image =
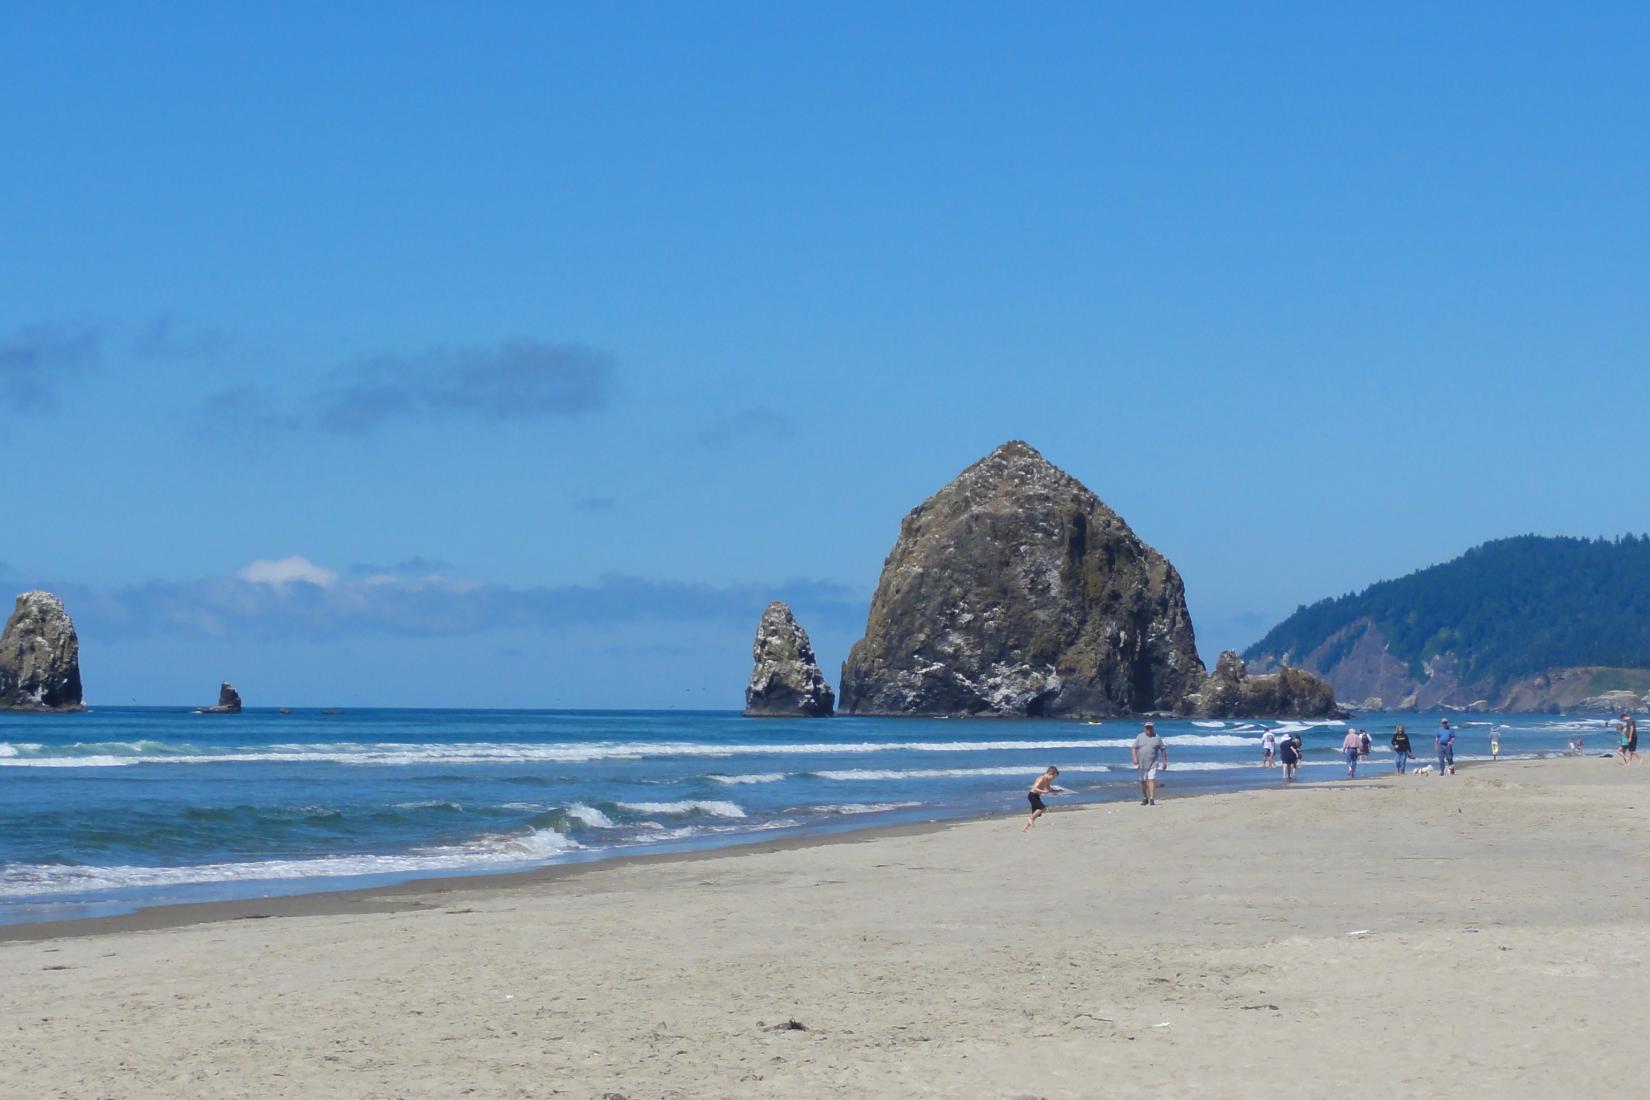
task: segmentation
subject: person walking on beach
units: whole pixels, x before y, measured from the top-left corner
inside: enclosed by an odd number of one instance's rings
[[[1285,784],[1295,781],[1300,755],[1300,746],[1294,737],[1284,737],[1279,748],[1279,756],[1283,771],[1283,780]]]
[[[1155,789],[1158,772],[1168,767],[1167,746],[1157,734],[1153,723],[1147,722],[1131,748],[1132,759],[1139,772],[1139,780],[1142,794],[1141,805],[1155,805]]]
[[[1272,731],[1268,729],[1262,734],[1261,745],[1263,756],[1263,767],[1270,768],[1275,766],[1274,758],[1276,747],[1276,738]]]
[[[1500,743],[1500,727],[1492,724],[1490,735],[1490,749],[1492,760],[1499,761]]]
[[[1636,721],[1630,712],[1623,712],[1617,724],[1620,745],[1619,750],[1622,765],[1628,764],[1636,760]]]
[[[1343,741],[1342,747],[1347,761],[1349,779],[1356,777],[1356,769],[1361,753],[1363,740],[1358,731],[1349,729]]]
[[[1369,757],[1372,751],[1372,739],[1367,730],[1362,729],[1358,730],[1360,742],[1359,749],[1359,754],[1361,758],[1365,758]]]
[[[1439,729],[1435,736],[1435,745],[1437,754],[1439,775],[1454,774],[1454,748],[1455,732],[1451,727],[1449,722],[1446,718],[1441,720]]]
[[[1391,747],[1395,756],[1395,769],[1397,774],[1405,774],[1407,770],[1407,765],[1412,749],[1406,729],[1403,725],[1398,725],[1391,739]]]
[[[1053,785],[1053,781],[1059,774],[1058,767],[1050,766],[1034,782],[1028,791],[1028,800],[1031,807],[1030,816],[1022,831],[1028,831],[1032,826],[1047,810],[1042,796],[1064,793],[1064,790]]]

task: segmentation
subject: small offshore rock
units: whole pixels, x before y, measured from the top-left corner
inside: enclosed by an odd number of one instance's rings
[[[66,711],[83,709],[82,686],[78,660],[78,636],[61,600],[52,593],[36,590],[18,595],[14,611],[0,633],[0,710]]]
[[[835,694],[821,675],[808,634],[797,621],[788,605],[782,601],[772,601],[759,619],[753,646],[754,665],[747,688],[744,715],[748,717],[830,717],[834,712]]]
[[[1346,717],[1346,712],[1336,702],[1332,687],[1322,678],[1304,670],[1286,666],[1268,674],[1250,675],[1242,658],[1235,651],[1227,650],[1220,655],[1214,672],[1207,678],[1198,692],[1189,696],[1182,710],[1199,717],[1216,718],[1325,718]]]
[[[221,682],[218,704],[211,707],[197,708],[196,713],[203,714],[241,714],[242,706],[241,696],[229,682]]]

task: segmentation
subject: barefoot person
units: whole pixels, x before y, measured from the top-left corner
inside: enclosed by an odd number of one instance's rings
[[[1063,789],[1053,786],[1053,781],[1059,774],[1058,767],[1051,766],[1036,779],[1028,791],[1028,800],[1031,807],[1030,816],[1022,831],[1027,831],[1047,811],[1042,796],[1064,793]]]
[[[1275,766],[1274,756],[1276,749],[1276,737],[1269,728],[1263,734],[1261,740],[1262,756],[1262,763],[1264,768],[1271,768]]]

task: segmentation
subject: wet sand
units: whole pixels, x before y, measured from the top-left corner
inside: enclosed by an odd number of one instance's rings
[[[1650,908],[1650,768],[1580,758],[1492,764],[1449,777],[1409,777],[1091,807],[1051,814],[1027,836],[1008,818],[807,843],[611,863],[574,871],[223,905],[21,930],[0,948],[7,1055],[0,1063],[0,1097],[777,1097],[854,1096],[1057,1097],[1186,1095],[1241,1096],[1637,1096],[1650,1080],[1641,1038],[1650,1019],[1643,918]]]

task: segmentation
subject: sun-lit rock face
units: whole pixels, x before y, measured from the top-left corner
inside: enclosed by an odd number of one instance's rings
[[[1089,490],[1022,441],[1000,446],[906,516],[875,591],[864,638],[854,645],[844,665],[839,709],[844,714],[1088,717],[1176,710],[1204,679],[1180,577],[1174,567]]]
[[[747,689],[745,715],[749,717],[827,717],[833,713],[834,694],[820,672],[808,635],[794,617],[788,605],[780,600],[768,605],[759,621],[753,646],[754,665]]]
[[[78,661],[79,639],[61,600],[51,593],[35,590],[18,595],[15,609],[0,635],[0,709],[27,710],[73,710],[82,707],[82,688]]]

